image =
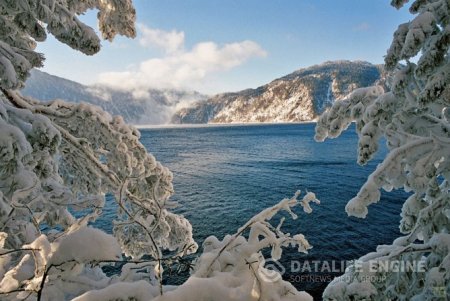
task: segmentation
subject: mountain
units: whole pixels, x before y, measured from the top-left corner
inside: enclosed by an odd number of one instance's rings
[[[381,79],[382,66],[359,61],[333,61],[298,70],[294,72],[255,89],[249,89],[238,92],[220,94],[206,100],[197,102],[190,107],[179,110],[172,118],[172,123],[202,123],[263,122],[288,122],[309,121],[313,120],[335,101],[341,99],[355,88],[369,86]]]
[[[137,98],[130,92],[116,90],[109,87],[100,85],[88,86],[72,81],[45,73],[38,70],[32,70],[30,78],[26,81],[24,89],[21,91],[23,95],[30,96],[39,100],[46,101],[57,99],[61,99],[73,102],[86,102],[99,106],[112,115],[122,115],[127,122],[134,124],[163,124],[168,123],[175,112],[182,107],[199,100],[206,99],[206,96],[202,95],[197,92],[190,92],[175,90],[159,90],[153,89],[148,91],[146,96]]]

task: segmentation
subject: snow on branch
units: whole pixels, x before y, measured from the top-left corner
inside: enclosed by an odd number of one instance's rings
[[[77,50],[89,55],[97,53],[100,49],[100,40],[94,30],[79,20],[78,16],[91,9],[98,9],[99,28],[103,38],[112,41],[116,34],[132,37],[136,35],[134,24],[135,20],[135,11],[130,0],[98,0],[78,1],[74,0],[62,1],[51,0],[44,1],[15,0],[17,1],[0,1],[0,88],[7,89],[15,89],[21,87],[26,78],[33,67],[41,67],[44,59],[43,55],[35,51],[36,42],[46,41],[46,30],[58,40]]]
[[[298,252],[305,253],[311,248],[308,242],[302,234],[291,235],[281,231],[283,217],[277,227],[272,226],[269,222],[275,215],[282,211],[288,212],[294,220],[298,216],[291,210],[297,206],[301,206],[306,213],[312,213],[310,202],[320,203],[314,194],[309,192],[299,201],[300,190],[293,197],[284,199],[277,204],[264,210],[253,217],[246,223],[233,235],[226,235],[221,242],[216,236],[209,236],[203,243],[203,254],[196,260],[193,274],[184,284],[154,299],[155,301],[204,300],[249,300],[278,300],[282,301],[293,300],[313,300],[306,292],[299,292],[288,282],[282,280],[282,275],[275,271],[265,269],[266,262],[281,259],[282,247],[298,247]],[[271,249],[271,259],[266,259],[261,252],[265,249]],[[248,239],[243,234],[248,230]],[[87,301],[95,299],[79,299]]]
[[[154,263],[145,277],[152,277],[162,293],[161,287],[163,270],[154,268],[166,260],[165,253],[175,251],[177,258],[196,251],[197,245],[192,238],[192,227],[185,218],[169,211],[176,205],[169,200],[173,190],[171,172],[156,161],[139,141],[139,134],[137,130],[125,124],[120,117],[112,117],[98,108],[83,104],[71,104],[60,101],[43,104],[24,97],[15,91],[2,89],[0,108],[0,153],[2,158],[0,168],[0,230],[3,234],[1,256],[0,292],[12,299],[27,294],[36,294],[38,298],[63,299],[70,295],[77,295],[94,288],[105,288],[110,282],[98,266],[89,266],[93,262],[121,259],[122,253],[138,261],[144,255],[150,255]],[[118,205],[117,217],[113,220],[113,237],[87,226],[101,215],[106,194],[111,194]],[[128,278],[132,281],[141,279],[143,273],[135,273]],[[80,218],[73,217],[73,210],[83,213]],[[33,249],[22,256],[16,250]],[[83,247],[87,240],[92,244],[89,248]],[[67,286],[71,281],[78,285]],[[43,227],[48,229],[42,234]]]
[[[368,299],[373,300],[397,299],[402,300],[426,300],[438,297],[436,291],[445,297],[450,295],[450,261],[448,243],[450,228],[450,158],[450,125],[448,116],[450,93],[450,65],[448,53],[450,44],[448,22],[450,14],[448,1],[436,0],[431,1],[417,0],[411,6],[410,12],[417,14],[411,22],[400,25],[394,35],[394,39],[385,59],[385,68],[390,71],[384,87],[372,87],[356,90],[343,101],[338,101],[321,116],[316,126],[316,140],[321,141],[327,138],[335,138],[354,121],[359,138],[358,147],[358,164],[366,164],[377,151],[380,139],[384,138],[389,151],[384,160],[369,177],[356,196],[347,203],[346,210],[349,215],[364,218],[369,214],[368,206],[379,201],[381,188],[389,192],[393,189],[402,189],[413,194],[404,202],[401,214],[400,229],[406,236],[398,238],[392,245],[378,246],[377,250],[359,259],[359,263],[349,267],[344,275],[334,280],[324,292],[324,300]],[[382,270],[379,266],[387,265],[394,260],[425,265],[423,271],[399,270]],[[399,8],[409,1],[392,1],[392,5]],[[417,65],[408,60],[421,52]],[[384,279],[379,281],[366,279]],[[372,269],[375,262],[376,268]]]

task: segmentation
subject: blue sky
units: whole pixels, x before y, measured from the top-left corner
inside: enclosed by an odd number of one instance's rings
[[[390,6],[388,0],[258,0],[179,0],[134,0],[137,13],[138,37],[133,40],[121,37],[116,38],[113,43],[104,42],[100,53],[92,57],[85,56],[50,38],[38,46],[38,50],[44,53],[47,59],[43,71],[90,85],[99,82],[120,88],[134,90],[138,96],[149,87],[193,89],[209,94],[256,87],[298,69],[330,60],[346,59],[351,60],[362,60],[381,64],[394,32],[398,25],[413,18],[406,9],[398,10]],[[96,29],[95,13],[89,13],[81,18]]]

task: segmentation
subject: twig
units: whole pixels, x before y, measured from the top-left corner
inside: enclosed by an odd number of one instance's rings
[[[0,253],[0,256],[4,256],[12,253],[26,251],[40,251],[40,249],[26,248],[21,248],[23,249],[18,249],[6,251],[7,252]]]
[[[32,290],[20,289],[14,289],[16,290],[12,290],[7,292],[1,292],[0,290],[0,295],[6,295],[18,292],[28,292],[32,293],[36,291]]]
[[[258,276],[258,275],[254,269],[252,264],[256,262],[248,262],[246,258],[245,260],[246,264],[250,267],[249,268],[252,272],[255,278],[256,282],[258,286],[259,292],[258,301],[260,301],[262,297],[262,287],[261,282]]]
[[[46,279],[50,270],[54,265],[50,265],[46,270],[45,268],[44,274],[43,274],[39,289],[37,292],[37,301],[41,301],[42,294],[44,287]]]

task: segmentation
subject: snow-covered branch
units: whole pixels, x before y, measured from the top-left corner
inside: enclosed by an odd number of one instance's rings
[[[61,42],[66,44],[75,49],[89,55],[97,53],[100,49],[100,40],[93,29],[80,21],[77,17],[91,9],[98,9],[99,28],[103,38],[111,41],[117,33],[131,38],[135,36],[135,11],[130,0],[96,0],[78,1],[74,0],[62,1],[51,0],[41,1],[15,0],[17,1],[0,1],[0,87],[4,89],[15,89],[21,86],[32,68],[42,66],[44,58],[42,54],[35,52],[36,42],[44,42],[47,37],[46,30]]]
[[[385,87],[372,87],[355,90],[346,100],[337,102],[321,116],[316,128],[316,140],[322,141],[328,137],[335,138],[354,121],[359,138],[358,149],[358,163],[365,164],[377,151],[380,138],[385,138],[389,152],[384,160],[369,177],[354,199],[347,202],[346,211],[350,216],[365,217],[368,213],[368,205],[380,201],[380,188],[389,191],[400,188],[413,193],[404,203],[401,215],[400,229],[406,236],[399,238],[390,246],[378,246],[376,251],[360,258],[362,269],[355,265],[349,268],[343,276],[334,280],[327,288],[324,294],[325,300],[345,300],[349,298],[356,300],[383,300],[387,298],[403,300],[426,300],[436,298],[436,290],[443,290],[444,297],[450,295],[450,261],[448,244],[450,228],[450,160],[450,125],[448,115],[450,94],[449,29],[448,22],[450,14],[448,1],[436,0],[429,1],[417,0],[412,3],[410,11],[417,15],[411,22],[400,25],[394,34],[394,38],[385,60],[385,68],[391,72]],[[373,261],[388,262],[394,259],[412,263],[425,262],[425,271],[408,271],[376,270],[368,272],[368,267]],[[420,52],[421,56],[416,64],[408,61]],[[393,6],[402,7],[407,1],[392,1]],[[371,281],[365,279],[384,279],[381,281]]]

